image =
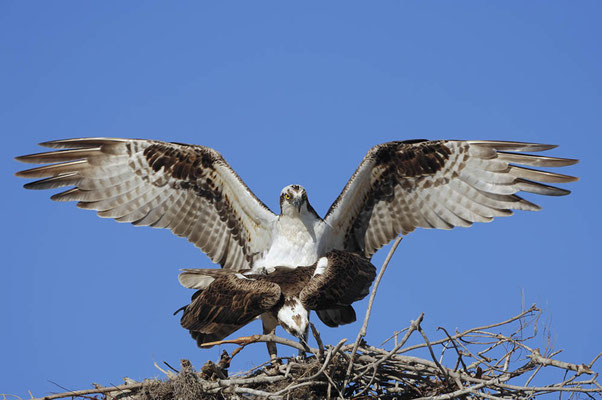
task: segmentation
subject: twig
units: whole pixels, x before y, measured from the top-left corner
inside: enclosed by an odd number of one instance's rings
[[[436,329],[441,330],[445,333],[449,340],[449,341],[453,346],[458,356],[458,362],[461,363],[465,372],[467,371],[467,367],[464,362],[461,354],[458,348],[455,340],[453,340],[445,328],[441,327],[439,327]]]
[[[153,363],[156,368],[167,376],[167,377],[172,378],[176,376],[177,375],[170,371],[167,371],[163,369],[155,362]]]
[[[416,320],[412,321],[410,326],[403,338],[401,342],[390,351],[388,352],[380,359],[371,363],[371,364],[366,366],[364,371],[353,378],[353,380],[357,379],[365,374],[370,368],[374,368],[374,371],[381,364],[383,363],[393,356],[407,341],[413,332],[417,330],[424,317],[424,313],[421,313],[419,317]]]
[[[392,350],[370,346],[361,340],[345,345],[345,338],[333,346],[324,346],[321,339],[317,339],[319,349],[308,350],[324,356],[301,360],[294,358],[281,358],[286,364],[268,367],[269,362],[252,368],[238,376],[228,376],[227,368],[233,356],[248,344],[268,341],[286,345],[296,349],[306,348],[299,343],[272,335],[256,335],[218,342],[214,344],[230,343],[239,345],[229,357],[224,351],[218,363],[208,362],[196,373],[189,361],[183,360],[179,374],[163,371],[169,376],[167,381],[153,380],[109,387],[97,385],[95,389],[64,392],[30,400],[48,400],[104,394],[107,399],[142,400],[152,398],[241,398],[256,397],[268,399],[313,398],[388,398],[449,400],[457,398],[498,400],[505,399],[533,399],[540,395],[554,393],[560,395],[569,394],[572,399],[579,393],[591,399],[602,398],[602,388],[592,367],[602,354],[598,355],[588,364],[574,364],[555,359],[560,353],[547,346],[542,354],[532,340],[535,336],[526,327],[537,329],[533,324],[532,312],[538,311],[533,305],[530,309],[502,322],[470,329],[451,335],[443,328],[439,328],[446,334],[443,339],[431,341],[421,325],[425,314],[412,321]],[[405,347],[414,331],[419,331],[425,341],[421,345]],[[427,359],[408,354],[412,350],[421,355],[425,348],[431,356]],[[448,352],[454,347],[457,357],[452,358],[449,367],[444,364],[451,358]],[[537,374],[549,365],[545,378],[549,383],[542,383],[543,377]],[[537,375],[539,386],[529,386]],[[549,378],[550,374],[561,375],[556,379]],[[6,400],[8,395],[0,395],[0,400]],[[314,327],[314,336],[320,337]],[[587,375],[587,379],[577,377]],[[181,394],[190,393],[190,397]]]
[[[323,343],[321,339],[320,334],[316,327],[315,327],[313,323],[310,322],[309,324],[313,335],[316,340],[316,342],[318,346],[319,352],[318,356],[321,360],[324,354],[324,348]]]
[[[304,378],[300,379],[300,382],[308,381],[309,380],[313,380],[320,376],[324,371],[328,365],[330,361],[339,351],[342,346],[346,341],[348,339],[342,339],[334,348],[334,349],[328,351],[326,358],[322,366],[319,371],[315,374],[307,378]]]
[[[179,373],[179,371],[173,367],[168,363],[165,361],[162,362],[169,368],[176,373]]]
[[[137,389],[144,387],[148,383],[144,382],[140,382],[136,384],[127,384],[109,387],[91,389],[83,390],[72,391],[68,392],[55,394],[33,399],[34,400],[50,400],[63,398],[70,397],[79,397],[90,394],[101,394],[114,392],[127,391]]]
[[[602,356],[602,352],[600,353],[596,356],[594,358],[590,363],[590,364],[587,366],[591,369],[596,361]]]
[[[534,312],[539,312],[540,310],[533,305],[529,309],[509,319],[502,322],[492,324],[474,328],[465,331],[457,334],[451,337],[451,339],[455,340],[463,337],[473,332],[478,331],[482,331],[486,329],[490,329],[496,327],[509,324],[513,322],[522,318],[528,314]],[[399,351],[399,354],[426,347],[426,344],[419,344],[417,345],[411,346],[403,349]],[[435,341],[430,344],[435,345],[445,343],[448,339],[446,338]]]
[[[529,357],[532,360],[536,363],[545,366],[552,366],[566,370],[576,371],[577,376],[583,374],[587,374],[591,375],[595,373],[585,364],[578,365],[551,359],[547,358],[541,356],[538,349],[533,350]]]
[[[434,361],[438,368],[446,379],[446,380],[449,379],[447,372],[442,366],[437,359],[433,351],[432,346],[428,338],[424,332],[420,325],[419,324],[417,329],[418,331],[422,336],[427,346],[432,359]]]
[[[372,308],[372,307],[379,284],[393,255],[399,244],[404,237],[399,235],[393,243],[385,260],[382,265],[374,283],[370,296],[363,324],[358,334],[351,353],[351,360],[353,361],[359,345],[361,341],[365,336],[367,332],[367,328]],[[348,383],[348,379],[351,373],[353,366],[353,362],[350,362],[345,377],[343,387],[346,387]]]
[[[246,394],[250,394],[256,396],[264,397],[268,399],[282,399],[282,396],[276,395],[278,394],[273,394],[268,392],[255,389],[243,387],[237,387],[232,389],[234,393]]]
[[[304,351],[308,351],[314,354],[318,354],[320,350],[310,347],[305,347],[299,343],[288,339],[282,338],[272,334],[265,335],[255,335],[237,338],[236,339],[216,341],[217,342],[210,342],[202,344],[201,347],[210,347],[215,345],[228,344],[241,344],[245,346],[249,344],[263,342],[272,342],[288,346],[300,350]]]

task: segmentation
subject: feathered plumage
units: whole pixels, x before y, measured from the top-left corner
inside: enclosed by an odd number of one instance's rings
[[[574,182],[576,177],[522,167],[557,167],[575,164],[577,160],[518,153],[548,150],[557,146],[530,143],[495,141],[458,141],[442,140],[436,141],[414,140],[387,143],[373,147],[366,156],[328,212],[324,220],[332,227],[338,240],[335,247],[353,251],[360,251],[369,257],[399,234],[406,234],[418,227],[427,228],[450,229],[456,226],[468,227],[474,222],[489,222],[495,217],[512,215],[512,210],[537,211],[540,207],[516,195],[520,191],[555,196],[570,194],[567,190],[544,184]]]
[[[206,147],[146,140],[90,138],[51,141],[40,145],[63,150],[17,157],[19,161],[31,163],[58,163],[18,172],[17,176],[28,178],[46,178],[24,185],[29,189],[46,189],[70,186],[75,188],[54,195],[51,199],[59,201],[78,201],[78,208],[97,210],[99,216],[135,224],[169,229],[177,235],[185,237],[203,251],[216,263],[233,270],[249,268],[271,241],[271,227],[276,217],[249,189],[217,151]]]
[[[333,250],[352,252],[368,260],[381,247],[400,234],[407,234],[419,227],[446,229],[469,226],[474,222],[489,222],[495,217],[512,215],[512,210],[539,210],[539,206],[520,197],[519,192],[556,196],[569,194],[567,190],[548,185],[576,181],[575,177],[534,169],[541,167],[561,167],[575,164],[577,160],[527,154],[551,149],[556,146],[531,143],[497,141],[417,140],[391,142],[372,147],[323,219],[311,207],[305,189],[299,185],[285,186],[280,195],[281,215],[274,214],[249,189],[218,152],[207,147],[138,139],[87,138],[51,141],[40,145],[60,150],[18,157],[21,162],[50,164],[16,173],[20,177],[42,179],[24,185],[29,189],[73,188],[52,196],[53,201],[75,200],[81,208],[97,210],[100,216],[136,224],[168,229],[192,242],[227,271],[216,279],[207,272],[197,280],[191,271],[183,274],[182,283],[202,290],[185,312],[183,325],[204,339],[226,336],[260,314],[264,314],[264,327],[274,325],[265,321],[286,293],[286,284],[274,280],[285,278],[306,283],[306,292],[296,292],[297,299],[307,309],[316,310],[323,323],[333,327],[356,319],[350,303],[364,295],[367,288],[360,279],[357,287],[343,285],[355,281],[334,276],[346,270],[342,266],[336,273],[308,277],[307,272],[319,269],[316,263],[322,256],[335,257]],[[225,304],[219,290],[232,293],[232,304]],[[244,280],[231,272],[246,271]],[[289,267],[284,276],[281,267]],[[351,268],[346,273],[359,273]]]
[[[350,304],[365,297],[375,276],[375,267],[363,257],[347,252],[333,250],[312,266],[293,268],[277,267],[271,274],[258,274],[251,271],[234,272],[227,270],[209,270],[205,269],[185,270],[180,275],[180,282],[186,286],[194,288],[203,287],[192,296],[191,304],[183,307],[182,326],[189,330],[198,345],[222,339],[264,313],[270,313],[289,333],[302,337],[307,329],[309,310],[324,311],[327,319],[329,310],[343,310],[351,315],[344,323],[355,322],[355,313]],[[328,319],[324,323],[330,326]]]

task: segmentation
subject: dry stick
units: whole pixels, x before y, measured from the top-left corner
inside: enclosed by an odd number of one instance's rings
[[[250,394],[255,396],[259,396],[263,398],[270,399],[282,399],[282,396],[280,396],[263,391],[255,389],[242,387],[234,387],[232,388],[228,388],[224,391],[228,392],[232,392],[242,394]],[[225,388],[218,387],[207,392],[213,394],[221,391]]]
[[[394,354],[393,359],[407,364],[406,368],[411,365],[416,364],[421,365],[427,368],[429,373],[434,374],[438,371],[440,372],[440,369],[435,362],[420,358],[411,356],[395,355]],[[472,377],[471,375],[461,372],[456,372],[446,367],[441,367],[445,369],[447,374],[453,377],[458,377],[464,380],[479,384],[487,381],[486,380]],[[517,376],[531,369],[530,364],[529,363],[515,371],[498,376],[501,381],[505,381],[515,376]],[[377,349],[369,346],[369,350],[383,354],[387,354],[387,352],[382,349]]]
[[[538,349],[536,349],[531,352],[530,359],[539,364],[546,366],[554,366],[566,370],[571,370],[576,372],[577,376],[583,374],[583,373],[591,375],[595,373],[590,370],[588,366],[584,364],[578,365],[551,359],[541,356]]]
[[[544,365],[539,365],[528,379],[525,384],[524,387],[527,388],[530,383],[535,377],[539,371],[540,371],[543,366]]]
[[[592,360],[588,366],[591,369],[595,362],[602,356],[602,352],[600,353]]]
[[[599,389],[579,388],[564,388],[553,385],[542,387],[528,387],[512,385],[502,383],[531,369],[528,364],[515,371],[499,376],[491,381],[475,378],[469,375],[452,371],[447,368],[447,372],[453,377],[456,377],[469,382],[480,384],[487,382],[486,388],[493,389],[494,387],[513,390],[520,393],[531,392],[567,392],[598,393],[602,392],[601,388],[593,378],[589,381],[578,382],[574,382],[573,385],[582,384],[595,384]],[[488,398],[497,398],[494,396],[482,393],[474,394],[476,395]],[[434,363],[421,359],[413,359],[418,362],[435,365]],[[406,358],[410,358],[406,356],[397,356],[395,358]]]
[[[272,342],[289,346],[299,350],[306,351],[310,352],[314,354],[319,354],[319,350],[314,348],[309,347],[305,348],[304,346],[297,342],[288,339],[282,338],[272,334],[266,335],[256,335],[241,337],[235,339],[212,342],[202,344],[201,347],[208,347],[216,345],[227,344],[242,344],[247,345],[252,343],[265,342]]]
[[[588,381],[575,381],[576,376],[562,382],[540,387],[527,387],[537,371],[530,377],[525,386],[520,386],[503,383],[536,368],[540,370],[544,365],[551,365],[560,369],[591,374],[580,365],[561,362],[550,359],[555,353],[542,356],[518,339],[483,331],[487,326],[469,330],[446,340],[439,343],[448,344],[459,338],[457,344],[466,350],[464,343],[471,344],[463,334],[469,337],[475,332],[490,338],[513,345],[512,352],[518,346],[529,351],[530,362],[514,371],[502,373],[493,379],[490,375],[486,378],[476,377],[469,374],[442,366],[446,373],[455,380],[459,380],[468,386],[450,393],[440,394],[430,398],[442,400],[465,394],[476,398],[499,399],[503,392],[507,391],[515,395],[527,394],[532,397],[537,394],[554,392],[561,393],[602,393],[602,387],[595,381],[597,373]],[[406,349],[397,354],[368,346],[358,345],[357,349],[363,353],[353,361],[363,369],[361,375],[373,370],[382,376],[388,376],[387,371],[399,371],[399,376],[390,377],[390,379],[403,379],[404,371],[416,371],[416,374],[409,374],[409,389],[414,389],[411,382],[424,377],[440,375],[440,368],[432,355],[433,361],[401,355]],[[224,379],[217,382],[200,381],[204,391],[214,393],[224,389],[228,392],[259,396],[270,398],[282,398],[281,394],[302,386],[316,384],[327,385],[327,382],[302,379],[279,391],[272,393],[245,387],[235,387],[238,385],[279,382],[287,379],[286,375],[270,376],[261,375],[252,378],[234,379]],[[106,393],[134,395],[144,383],[134,383],[120,386],[72,392],[43,397],[48,400],[57,398]],[[340,341],[335,348],[328,348],[325,361],[320,368],[330,383],[329,388],[334,386],[340,397],[344,397],[326,371],[334,356],[351,350],[351,346],[344,346]],[[400,391],[390,386],[379,377],[377,382],[378,386],[391,392]],[[229,343],[239,343],[245,340],[261,338],[274,341],[271,335],[258,335],[254,338],[243,338]],[[385,356],[392,360],[389,364],[384,364],[383,368],[376,371],[375,363],[383,364]],[[498,392],[493,394],[479,392],[482,387]],[[584,366],[589,370],[600,356],[596,356],[589,365]],[[362,389],[369,380],[364,379],[358,389]],[[594,385],[594,388],[582,388],[581,385]],[[496,368],[490,366],[490,371],[495,372]],[[517,319],[512,319],[505,322],[509,323]],[[500,359],[507,360],[509,355]],[[356,376],[351,380],[356,383]],[[502,324],[494,324],[490,326],[499,326]],[[427,395],[424,391],[420,396]],[[479,341],[474,343],[482,345]]]
[[[400,331],[394,331],[394,334],[392,335],[381,343],[380,346],[381,347],[382,347],[388,342],[392,339],[396,339],[394,344],[396,347],[397,343],[398,335],[404,332],[410,328],[405,328]]]
[[[425,313],[421,313],[419,317],[416,320],[412,321],[410,326],[400,343],[396,346],[392,350],[388,352],[381,358],[377,360],[366,366],[364,370],[360,373],[355,375],[353,378],[354,382],[357,378],[358,379],[364,375],[372,368],[375,370],[373,376],[375,376],[378,366],[393,356],[407,341],[413,332],[419,329],[420,324],[422,321]]]
[[[240,387],[236,387],[232,389],[235,393],[246,394],[252,394],[252,395],[264,397],[268,399],[282,399],[282,396],[279,396],[271,394],[267,392],[249,388]]]
[[[129,391],[135,389],[141,388],[148,383],[144,382],[141,382],[136,384],[127,384],[110,387],[99,388],[83,390],[74,391],[56,394],[51,395],[33,399],[31,400],[47,400],[58,399],[68,397],[80,397],[84,395],[93,394],[101,394],[120,391]]]
[[[100,388],[75,391],[68,392],[46,396],[32,400],[50,400],[68,397],[79,397],[90,394],[100,394],[124,391],[130,391],[141,388],[148,384],[146,381],[134,384],[126,384],[117,386]],[[206,390],[211,390],[220,389],[236,385],[241,385],[259,383],[275,383],[286,378],[283,376],[258,376],[260,377],[232,379],[221,379],[216,382],[207,383],[203,384]],[[233,390],[244,392],[247,388],[236,388]],[[266,392],[261,392],[261,396],[273,394]]]
[[[455,342],[455,340],[451,339],[450,335],[444,327],[438,327],[437,329],[443,331],[449,339],[449,340],[454,348],[458,357],[459,362],[461,363],[463,367],[465,372],[467,372],[467,367],[463,360],[462,356]]]
[[[538,349],[533,349],[521,342],[511,338],[503,337],[498,334],[493,336],[499,341],[507,341],[526,350],[530,353],[529,358],[534,362],[546,366],[553,366],[562,369],[575,371],[579,375],[584,374],[593,375],[594,373],[589,367],[588,365],[582,364],[579,365],[560,361],[551,359],[552,356],[558,354],[560,351],[553,353],[548,357],[541,356]]]
[[[569,387],[569,388],[553,386],[535,387],[531,387],[525,388],[521,386],[514,385],[508,384],[496,384],[494,385],[500,388],[509,389],[521,392],[539,392],[543,393],[558,392],[564,392],[587,393],[599,393],[602,391],[600,389],[590,388],[575,388]]]
[[[343,388],[347,387],[349,377],[353,367],[353,360],[360,342],[365,336],[367,332],[367,327],[376,293],[377,289],[387,267],[396,249],[403,238],[403,236],[398,236],[394,242],[377,276],[371,293],[363,324],[359,332],[352,351],[348,368],[346,372],[344,381]]]
[[[427,399],[436,400],[442,400],[453,399],[461,396],[465,394],[471,393],[478,396],[484,394],[475,391],[482,388],[488,386],[488,384],[494,383],[497,378],[490,381],[475,385],[474,386],[458,390],[451,393],[443,394],[444,395],[424,397],[415,400],[429,400]],[[493,396],[486,394],[488,395],[482,396],[484,397],[496,399],[501,399],[498,397]]]
[[[505,325],[517,320],[530,313],[536,311],[541,311],[533,305],[529,309],[505,321],[484,326],[473,328],[457,334],[451,337],[453,340],[458,339],[473,332],[500,326]],[[397,353],[401,354],[417,349],[427,347],[426,344],[419,344],[402,349]],[[449,338],[446,338],[431,342],[431,345],[436,345],[447,342]]]
[[[534,391],[549,392],[559,391],[593,393],[600,393],[600,387],[593,377],[591,381],[575,382],[570,384],[595,384],[599,389],[591,388],[593,389],[569,388],[563,388],[559,390],[558,384],[545,387],[533,387],[527,388],[501,383],[503,382],[530,370],[533,368],[534,364],[528,364],[523,367],[511,373],[507,373],[501,376],[497,383],[491,386],[495,387],[530,393]],[[485,380],[475,378],[471,376],[453,371],[446,368],[446,371],[453,377],[479,384],[486,382]],[[489,394],[479,393],[471,393],[476,396],[494,399],[500,398]],[[515,341],[505,337],[501,337],[498,335],[488,333],[488,336],[496,337],[499,340],[507,341],[511,343]],[[575,370],[575,364],[570,364],[569,370]],[[394,357],[400,360],[407,357],[398,355]],[[568,362],[564,365],[558,365],[558,368],[567,367]],[[378,349],[380,353],[385,353],[384,349]],[[516,320],[511,318],[507,323]],[[366,356],[362,356],[361,359],[365,358],[369,360]],[[427,360],[418,360],[423,363]],[[467,390],[474,390],[474,387],[470,388]],[[426,362],[429,364],[434,365],[432,362]],[[526,344],[523,348],[529,348]],[[498,323],[493,325],[499,326]],[[531,363],[535,363],[533,360]]]
[[[252,372],[257,370],[269,364],[273,363],[272,359],[253,367],[246,371],[242,371],[235,373],[230,376],[231,378],[240,376],[244,374],[249,374],[249,376]],[[288,361],[289,357],[280,357],[275,360],[280,361],[286,359],[287,359]],[[240,347],[234,350],[239,351],[243,349],[245,347],[243,346]],[[233,355],[230,357],[233,357],[234,353],[233,351]]]
[[[282,375],[275,376],[261,376],[250,378],[241,378],[231,379],[233,378],[220,379],[215,383],[211,383],[206,386],[211,389],[221,387],[226,387],[234,385],[240,385],[256,383],[275,383],[286,378]]]
[[[324,348],[323,343],[321,339],[319,331],[315,328],[314,324],[310,322],[309,324],[313,335],[315,339],[318,346],[319,351],[318,358],[322,359],[324,352]]]
[[[339,398],[343,399],[344,398],[343,394],[336,383],[333,380],[328,373],[324,372],[324,374],[329,382],[329,386],[328,388],[330,393],[331,391],[331,387],[334,387],[338,394],[339,394]]]
[[[324,362],[322,366],[318,372],[311,376],[306,378],[302,378],[298,381],[302,382],[316,379],[325,370],[332,359],[340,349],[347,339],[342,339],[335,347],[334,349],[328,351],[328,353]]]
[[[160,367],[159,366],[156,362],[154,362],[154,366],[159,370],[164,373],[167,377],[171,379],[177,375],[173,373],[174,372],[164,370]]]
[[[449,381],[449,377],[446,371],[436,358],[434,353],[432,349],[432,346],[428,338],[420,326],[418,326],[418,330],[419,332],[422,336],[427,346],[432,359],[435,363],[447,381],[448,379]]]

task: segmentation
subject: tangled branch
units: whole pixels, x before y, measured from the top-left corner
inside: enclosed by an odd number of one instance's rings
[[[139,382],[129,381],[123,385],[60,393],[32,400],[50,400],[69,397],[86,397],[96,394],[110,400],[236,399],[253,397],[271,399],[299,398],[356,399],[362,398],[439,400],[460,398],[481,399],[530,399],[552,393],[569,398],[581,395],[591,398],[602,398],[602,388],[593,369],[602,352],[587,364],[575,364],[556,359],[560,351],[554,352],[538,331],[538,322],[541,312],[535,305],[504,321],[449,334],[446,329],[439,327],[436,333],[442,337],[431,340],[421,326],[425,314],[421,314],[405,329],[396,333],[378,347],[370,345],[364,341],[372,303],[378,284],[374,284],[364,323],[354,343],[346,344],[346,338],[333,345],[324,345],[316,329],[311,328],[319,348],[306,348],[294,341],[271,335],[257,335],[212,343],[238,345],[230,355],[225,351],[216,363],[209,361],[197,373],[188,360],[182,360],[180,371],[176,373],[159,368],[167,376],[162,380],[156,379]],[[260,342],[273,342],[311,353],[306,359],[282,358],[276,363],[268,362],[232,377],[227,376],[230,361],[247,346]],[[392,248],[380,272],[381,277],[400,239]],[[408,345],[409,339],[418,334],[422,339],[420,344]],[[537,343],[545,345],[543,349],[538,348]]]

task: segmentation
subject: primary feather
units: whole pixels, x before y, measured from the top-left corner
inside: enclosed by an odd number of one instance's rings
[[[530,143],[495,141],[457,141],[445,140],[433,141],[420,140],[391,142],[373,147],[366,156],[326,215],[325,222],[333,227],[336,248],[361,252],[369,257],[399,234],[407,234],[419,227],[428,228],[450,229],[456,226],[468,227],[475,222],[489,222],[495,217],[512,215],[512,210],[539,210],[539,206],[521,198],[515,193],[528,192],[544,195],[567,195],[570,191],[541,183],[563,183],[575,181],[575,177],[521,167],[511,163],[521,163],[528,166],[548,166],[557,167],[575,164],[577,160],[532,155],[512,152],[517,151],[541,151],[550,149],[556,146]]]
[[[98,211],[99,216],[135,224],[169,229],[177,235],[185,237],[202,250],[215,262],[226,268],[237,270],[251,267],[255,259],[259,257],[271,241],[271,227],[276,217],[247,187],[217,151],[206,147],[146,140],[95,138],[61,140],[43,143],[45,147],[70,149],[18,157],[19,161],[34,163],[58,163],[18,172],[17,176],[28,178],[46,178],[26,185],[27,189],[44,189],[71,186],[76,187],[51,197],[58,201],[78,201],[79,207]]]
[[[330,327],[354,321],[356,316],[350,303],[366,295],[373,278],[373,270],[364,265],[376,251],[400,234],[407,234],[419,227],[445,229],[470,226],[475,222],[488,222],[497,217],[512,215],[513,210],[539,211],[539,206],[518,196],[519,191],[552,196],[567,195],[569,191],[548,184],[573,182],[578,178],[533,168],[570,166],[578,160],[528,154],[553,149],[553,145],[499,141],[417,140],[390,142],[372,147],[323,219],[314,210],[303,187],[296,185],[285,186],[280,195],[280,215],[273,214],[249,189],[218,152],[208,147],[137,139],[86,138],[51,141],[41,145],[59,150],[17,157],[21,162],[48,164],[16,173],[20,177],[41,179],[24,185],[29,189],[71,188],[51,197],[58,201],[78,201],[78,207],[96,210],[99,216],[135,224],[169,229],[176,235],[185,237],[223,268],[224,272],[187,270],[179,277],[183,285],[200,290],[186,308],[182,323],[200,343],[222,338],[259,315],[264,316],[264,328],[274,326],[277,319],[296,335],[305,325],[293,327],[299,308],[315,310],[322,321]],[[287,296],[295,299],[286,305]]]

